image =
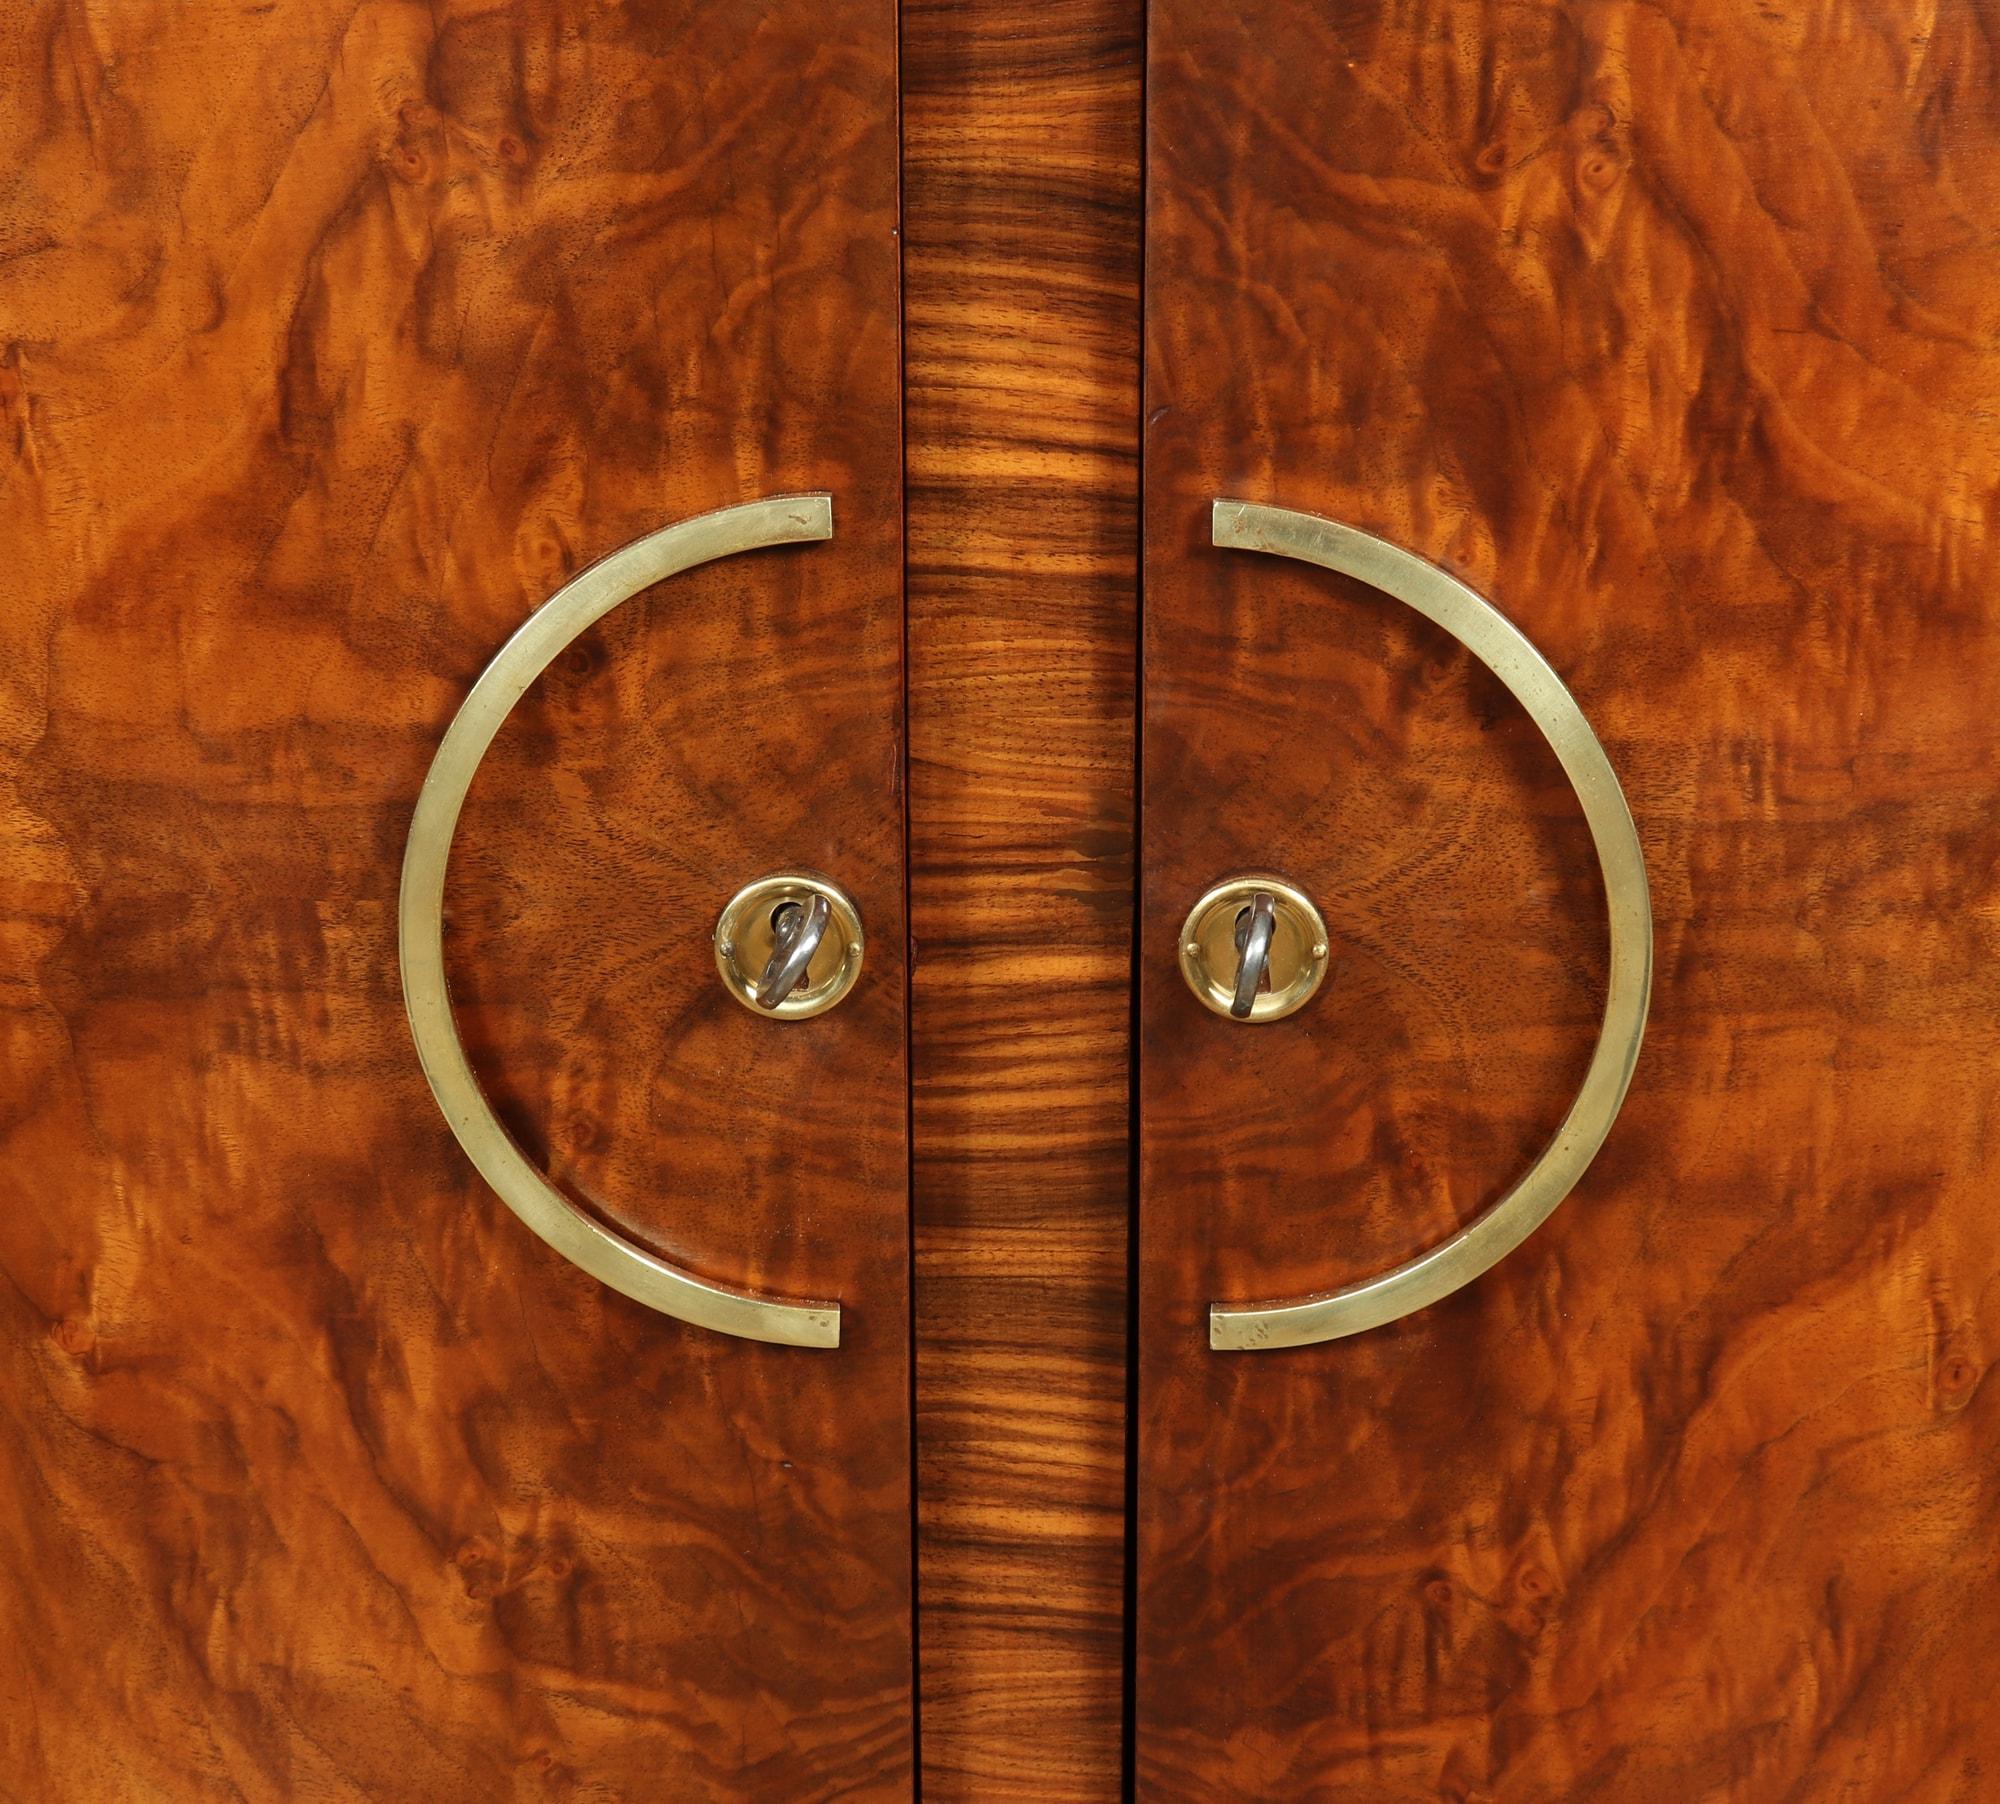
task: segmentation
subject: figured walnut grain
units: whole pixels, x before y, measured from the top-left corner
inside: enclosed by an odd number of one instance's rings
[[[908,1798],[912,1790],[905,1105],[898,718],[900,581],[894,9],[880,0],[761,6],[281,4],[12,8],[0,43],[0,515],[7,554],[0,689],[0,1073],[0,1791],[43,1801]],[[759,493],[831,488],[837,540],[693,573],[620,610],[525,701],[481,771],[453,859],[448,950],[474,1058],[519,1132],[575,1191],[672,1255],[728,1281],[842,1298],[849,1332],[837,1356],[752,1346],[681,1327],[601,1289],[534,1240],[476,1180],[422,1085],[397,993],[394,890],[414,793],[451,711],[508,631],[579,565],[664,521]],[[808,1036],[748,1016],[715,981],[706,936],[736,883],[794,861],[837,872],[871,928],[868,986]]]
[[[1506,1804],[1988,1796],[2000,1771],[2000,1580],[1991,1551],[2000,1509],[2000,1224],[1993,1098],[2000,972],[2000,561],[1994,529],[2000,381],[1992,9],[1415,0],[1342,6],[1154,0],[1150,24],[1137,1784],[1158,1800],[1506,1800]],[[1561,1113],[1602,1002],[1602,910],[1574,803],[1519,712],[1458,653],[1364,590],[1205,547],[1206,505],[1218,493],[1319,511],[1378,532],[1463,574],[1529,634],[1574,689],[1625,782],[1649,856],[1660,951],[1651,1025],[1632,1095],[1595,1168],[1536,1238],[1464,1293],[1387,1330],[1296,1354],[1216,1356],[1202,1333],[1206,1300],[1317,1289],[1408,1256],[1491,1199]],[[1219,870],[1270,863],[1317,896],[1336,942],[1328,985],[1292,1031],[1239,1031],[1202,1015],[1172,965],[1179,911]]]
[[[916,0],[904,7],[914,1205],[922,1763],[928,1798],[1096,1801],[1118,1796],[1122,1773],[1132,888],[1136,633],[1141,7],[1130,0],[982,5]]]

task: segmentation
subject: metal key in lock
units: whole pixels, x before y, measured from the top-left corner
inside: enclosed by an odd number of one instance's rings
[[[831,904],[825,895],[815,894],[804,904],[793,900],[781,904],[773,911],[772,924],[776,932],[771,953],[756,986],[755,999],[757,1006],[768,1011],[776,1008],[803,978],[823,938],[831,916]]]
[[[816,873],[786,870],[758,879],[739,890],[722,911],[713,936],[718,970],[731,994],[751,1010],[779,1020],[800,1020],[825,1012],[849,993],[859,972],[863,948],[861,923],[854,902],[838,885]]]
[[[1217,882],[1194,904],[1181,930],[1180,963],[1186,981],[1205,1007],[1232,1020],[1254,1024],[1280,1019],[1302,1007],[1318,989],[1327,968],[1329,949],[1325,924],[1315,904],[1295,885],[1273,875],[1253,874]]]

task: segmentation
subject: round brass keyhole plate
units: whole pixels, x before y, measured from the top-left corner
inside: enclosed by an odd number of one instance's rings
[[[1299,888],[1275,876],[1254,874],[1230,878],[1211,887],[1195,903],[1180,930],[1179,967],[1193,993],[1213,1012],[1236,1021],[1231,1009],[1242,955],[1237,938],[1239,926],[1260,892],[1273,897],[1275,917],[1264,982],[1255,997],[1247,1020],[1253,1024],[1281,1019],[1302,1007],[1319,988],[1327,968],[1329,949],[1324,920],[1311,900]]]
[[[859,914],[851,898],[835,884],[815,874],[787,870],[761,877],[739,890],[722,911],[713,936],[717,968],[730,993],[745,1006],[767,1019],[798,1020],[824,1013],[840,1002],[853,987],[862,967],[864,940]],[[759,982],[772,957],[781,916],[786,910],[806,906],[814,896],[823,896],[829,904],[829,920],[818,947],[796,986],[771,1009],[759,1004]]]

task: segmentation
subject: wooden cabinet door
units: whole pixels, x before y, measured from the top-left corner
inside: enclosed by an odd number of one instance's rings
[[[2000,1585],[1992,1544],[2000,1507],[2000,1141],[1994,1106],[2000,991],[2000,590],[1997,67],[1988,8],[1417,1],[1154,0],[1149,19],[1136,1725],[1139,1795],[1164,1801],[1977,1799],[2000,1786]],[[1573,788],[1526,712],[1465,646],[1388,595],[1323,569],[1213,544],[1215,497],[1299,510],[1365,529],[1462,579],[1516,625],[1566,683],[1624,786],[1650,875],[1656,986],[1635,1081],[1601,1151],[1562,1207],[1511,1256],[1435,1305],[1348,1338],[1279,1350],[1213,1351],[1209,1306],[1332,1291],[1404,1263],[1472,1222],[1548,1144],[1579,1086],[1606,1001],[1608,902]],[[1247,1026],[1203,1009],[1175,967],[1181,921],[1208,884],[1242,870],[1289,877],[1325,915],[1329,972],[1298,1013]]]
[[[0,538],[0,939],[0,1424],[0,1794],[47,1801],[904,1798],[911,1790],[907,1188],[901,829],[896,15],[888,0],[656,5],[136,4],[84,9],[31,0],[0,21]],[[668,522],[764,495],[830,493],[832,540],[750,553],[674,576],[593,627],[514,709],[474,779],[449,870],[447,964],[469,1057],[520,1148],[599,1221],[715,1283],[841,1304],[837,1350],[766,1345],[688,1327],[605,1288],[532,1235],[478,1178],[424,1085],[398,985],[397,879],[420,782],[469,686],[520,622],[583,565]],[[868,935],[862,979],[838,1009],[806,1022],[760,1020],[719,983],[710,933],[740,883],[794,865],[823,871],[854,897]]]

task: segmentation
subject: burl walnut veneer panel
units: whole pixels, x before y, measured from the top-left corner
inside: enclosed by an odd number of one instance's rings
[[[1144,1799],[1589,1804],[1990,1799],[2000,1787],[2000,1108],[2000,537],[2000,67],[1991,5],[1808,4],[1153,1],[1150,28],[1137,1786]],[[1413,1255],[1496,1196],[1549,1134],[1584,1066],[1603,994],[1603,900],[1574,800],[1528,720],[1464,652],[1384,597],[1306,568],[1208,546],[1213,495],[1306,508],[1373,530],[1459,573],[1520,625],[1568,681],[1623,779],[1647,850],[1658,932],[1655,1004],[1633,1092],[1596,1165],[1547,1227],[1446,1304],[1357,1339],[1285,1353],[1211,1353],[1205,1306],[1330,1288]],[[1212,878],[1249,865],[1289,874],[1326,910],[1334,962],[1321,996],[1290,1022],[1246,1030],[1201,1012],[1174,969],[1177,924]]]
[[[901,786],[896,21],[887,0],[651,5],[138,4],[12,7],[0,23],[0,634],[0,947],[0,1794],[25,1801],[896,1798],[912,1793]],[[452,867],[448,953],[472,1056],[520,1137],[577,1196],[704,1275],[846,1306],[838,1353],[750,1345],[678,1325],[604,1290],[535,1240],[473,1175],[420,1078],[398,995],[394,908],[403,834],[430,754],[466,687],[518,621],[582,564],[666,521],[764,493],[831,489],[833,542],[754,554],[664,584],[583,639],[518,710],[479,775]],[[753,1018],[722,990],[707,941],[720,904],[746,878],[795,862],[829,871],[857,897],[870,935],[863,984],[834,1014],[792,1027]]]

